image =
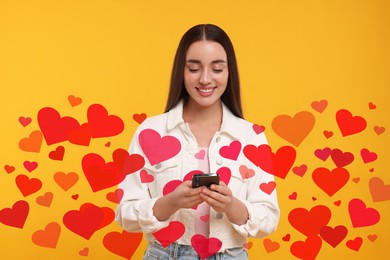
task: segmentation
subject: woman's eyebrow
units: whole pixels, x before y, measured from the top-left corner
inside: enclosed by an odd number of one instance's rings
[[[202,64],[201,63],[201,61],[199,60],[194,59],[190,59],[185,62],[190,63]],[[226,61],[222,59],[217,59],[219,60],[215,60],[211,62],[212,64],[221,63],[227,63]]]

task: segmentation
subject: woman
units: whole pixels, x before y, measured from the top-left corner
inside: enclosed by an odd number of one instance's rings
[[[247,259],[248,255],[244,246],[248,237],[262,238],[276,230],[279,218],[279,210],[275,190],[270,195],[263,192],[259,187],[261,183],[268,183],[274,180],[273,176],[263,171],[246,158],[242,150],[247,145],[257,145],[266,144],[266,139],[263,133],[258,134],[253,129],[253,124],[243,119],[241,106],[239,77],[234,49],[228,36],[221,28],[210,24],[202,24],[193,27],[186,32],[180,42],[175,58],[171,78],[170,89],[165,113],[145,120],[138,128],[131,143],[129,153],[142,155],[145,159],[145,166],[141,171],[129,174],[119,187],[124,190],[124,195],[117,209],[116,220],[127,232],[144,232],[149,243],[143,259],[225,259]],[[219,185],[213,184],[210,188],[202,187],[192,188],[190,179],[193,174],[200,173],[219,173],[221,178]]]

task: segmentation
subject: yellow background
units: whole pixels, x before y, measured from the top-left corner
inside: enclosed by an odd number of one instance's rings
[[[249,252],[252,259],[297,259],[288,251],[292,242],[306,239],[287,222],[288,212],[297,207],[309,208],[320,204],[327,205],[333,213],[329,226],[344,225],[349,229],[348,237],[335,249],[324,242],[317,259],[388,259],[389,223],[389,201],[373,203],[368,188],[368,180],[375,176],[380,177],[386,184],[390,184],[388,156],[389,152],[390,110],[389,98],[390,76],[390,2],[386,0],[308,1],[225,1],[169,1],[35,0],[0,0],[0,115],[1,123],[0,186],[0,209],[10,207],[18,200],[25,199],[30,205],[30,213],[24,228],[20,230],[0,224],[0,258],[8,259],[122,259],[103,248],[102,237],[110,231],[121,231],[115,222],[99,231],[88,241],[67,230],[62,223],[63,212],[78,208],[84,202],[93,202],[100,206],[116,207],[104,197],[111,189],[93,193],[83,175],[80,162],[83,155],[94,151],[109,159],[114,148],[127,148],[137,123],[131,118],[134,113],[159,114],[164,110],[173,56],[180,38],[189,27],[199,23],[214,23],[225,29],[235,45],[242,84],[244,113],[248,120],[265,126],[270,145],[275,149],[288,143],[273,132],[271,126],[272,119],[281,114],[293,115],[304,110],[312,112],[316,118],[315,128],[297,149],[296,165],[307,164],[309,169],[303,178],[290,172],[285,180],[277,179],[278,194],[282,214],[279,229],[268,238],[281,244],[279,250],[269,253],[265,251],[262,240],[253,240],[253,245]],[[110,113],[120,116],[125,121],[125,130],[120,136],[92,141],[90,147],[76,146],[65,142],[66,154],[62,163],[48,159],[47,154],[56,146],[43,145],[40,154],[23,152],[18,147],[18,141],[39,128],[36,118],[38,110],[49,105],[64,115],[72,116],[85,123],[87,107],[94,103],[103,104]],[[343,189],[330,198],[313,183],[310,173],[317,167],[335,168],[330,159],[325,163],[314,157],[314,150],[326,147],[337,148],[355,154],[355,162],[347,167],[351,175],[351,179]],[[381,213],[381,221],[374,226],[352,229],[347,209],[348,200],[358,198]],[[335,121],[335,112],[343,107],[367,120],[367,129],[362,133],[347,137],[342,137]],[[26,174],[23,164],[24,160],[37,161],[40,165],[35,171],[26,175],[39,177],[45,186],[37,193],[23,199],[13,179],[19,174]],[[43,248],[32,244],[31,234],[54,221],[61,224],[62,232],[56,249]],[[56,171],[77,172],[81,180],[70,190],[65,192],[56,185],[52,177]],[[35,199],[47,191],[54,192],[54,199],[50,209],[37,205]],[[378,160],[369,164],[363,164],[359,154],[362,147],[378,153]],[[358,252],[347,249],[345,242],[358,236],[363,237],[363,244]],[[311,102],[326,99],[330,103],[322,114],[311,109]],[[72,108],[67,99],[70,94],[83,98],[83,104]],[[25,128],[18,123],[19,116],[30,116],[34,121]],[[132,259],[140,259],[146,245],[144,240]],[[375,125],[385,127],[386,131],[379,136],[372,130]],[[4,165],[13,165],[17,170],[9,175],[4,170]],[[89,257],[83,257],[77,253],[85,247],[89,247]],[[333,137],[327,139],[322,135],[323,130],[334,131]],[[288,196],[295,191],[299,195],[296,201],[289,200]],[[366,238],[372,233],[379,237],[373,243]],[[281,241],[286,234],[291,234],[290,242]],[[343,201],[339,208],[332,205],[335,200]],[[368,102],[373,102],[377,109],[369,109]],[[77,201],[70,198],[74,194],[81,195]],[[352,177],[360,177],[358,184],[352,181]],[[109,149],[103,145],[108,141],[112,142]]]

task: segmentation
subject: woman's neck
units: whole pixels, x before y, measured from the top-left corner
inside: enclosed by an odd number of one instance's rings
[[[222,101],[220,100],[211,105],[206,107],[198,105],[197,103],[190,100],[188,100],[183,109],[183,117],[184,121],[190,123],[203,124],[207,125],[210,124],[215,126],[216,124],[220,126],[222,122]]]

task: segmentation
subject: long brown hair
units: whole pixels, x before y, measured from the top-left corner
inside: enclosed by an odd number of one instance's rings
[[[220,98],[223,102],[235,116],[243,118],[242,105],[241,107],[240,84],[237,63],[234,48],[227,34],[218,26],[211,24],[199,24],[189,29],[183,36],[179,44],[175,57],[171,75],[170,86],[165,112],[167,112],[178,104],[178,103],[182,98],[186,102],[189,96],[184,85],[184,70],[186,62],[186,54],[190,45],[196,41],[203,40],[215,41],[222,45],[227,55],[228,69],[228,79],[227,88]]]

